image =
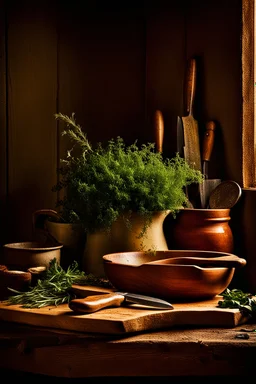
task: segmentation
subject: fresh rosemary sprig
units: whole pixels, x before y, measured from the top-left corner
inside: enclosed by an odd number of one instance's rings
[[[240,309],[240,311],[248,315],[255,316],[256,314],[256,301],[255,296],[254,296],[250,293],[246,293],[239,289],[233,289],[231,290],[227,288],[222,294],[223,300],[218,301],[218,306],[222,308],[236,308]]]
[[[69,302],[74,296],[74,294],[70,293],[71,284],[67,281],[57,281],[42,280],[44,281],[39,280],[36,286],[25,292],[20,292],[10,288],[9,289],[16,294],[8,298],[8,305],[19,304],[26,308],[39,308],[50,305],[58,305]]]
[[[71,290],[73,284],[102,286],[107,287],[113,287],[109,281],[102,278],[98,278],[91,274],[86,274],[78,269],[78,264],[75,260],[72,265],[68,267],[66,272],[57,262],[54,258],[50,263],[49,267],[42,275],[42,279],[38,280],[37,284],[26,292],[22,292],[9,288],[14,294],[8,298],[7,303],[10,305],[16,304],[20,305],[24,308],[39,308],[52,305],[56,306],[61,304],[68,303],[71,299],[75,298],[75,294]]]

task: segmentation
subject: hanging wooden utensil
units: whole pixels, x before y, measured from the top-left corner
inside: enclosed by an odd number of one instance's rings
[[[192,59],[188,61],[186,77],[184,83],[184,100],[185,110],[186,116],[181,117],[182,124],[184,137],[184,157],[190,166],[195,169],[200,171],[202,170],[201,165],[200,146],[198,128],[198,122],[194,119],[193,114],[193,110],[195,97],[196,83],[196,59]],[[189,200],[193,207],[197,207],[201,205],[200,199],[199,186],[196,184],[192,184],[186,187],[186,192]],[[177,128],[181,125],[178,118],[178,123]],[[178,141],[178,135],[177,138]]]
[[[201,164],[200,147],[198,127],[198,123],[195,119],[193,115],[193,110],[195,97],[196,83],[196,61],[193,57],[188,63],[187,76],[185,81],[185,85],[186,109],[187,116],[182,117],[183,128],[184,132],[184,156],[186,160],[193,168],[201,171]]]
[[[221,179],[208,179],[208,167],[213,148],[215,133],[216,125],[214,121],[209,121],[206,125],[206,130],[204,134],[202,150],[202,171],[204,175],[205,179],[199,186],[201,203],[201,208],[207,208],[210,194],[217,185],[221,183]]]
[[[157,152],[163,153],[163,147],[164,129],[164,120],[162,112],[160,110],[156,110],[155,112],[154,119],[155,138],[156,148]]]
[[[241,196],[242,192],[242,190],[239,184],[234,181],[230,180],[228,180],[220,183],[211,193],[209,199],[209,207],[212,209],[224,209],[231,208],[237,203]]]

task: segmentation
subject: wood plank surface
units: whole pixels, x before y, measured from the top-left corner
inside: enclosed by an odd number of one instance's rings
[[[0,368],[3,376],[5,368],[14,370],[22,375],[27,371],[34,374],[49,375],[47,382],[52,377],[54,384],[59,383],[58,378],[67,378],[88,379],[101,377],[105,383],[130,383],[141,382],[142,376],[147,377],[147,383],[162,383],[161,379],[166,378],[165,383],[180,384],[191,383],[191,377],[196,375],[196,382],[201,384],[206,382],[213,384],[223,375],[230,378],[239,376],[244,380],[250,380],[255,371],[254,364],[256,348],[256,339],[255,324],[249,324],[232,328],[202,328],[180,327],[169,330],[160,330],[153,332],[145,332],[120,336],[73,332],[62,330],[42,328],[6,322],[0,322]],[[238,338],[243,334],[247,334],[248,338]],[[125,376],[130,378],[129,381],[123,380]],[[244,332],[243,328],[248,329],[248,333]],[[43,375],[42,382],[47,378]]]
[[[222,309],[217,306],[221,296],[217,296],[211,300],[189,303],[173,303],[174,309],[170,310],[154,310],[134,304],[115,308],[108,308],[93,313],[85,314],[77,314],[70,309],[67,304],[56,306],[51,306],[38,309],[25,309],[18,305],[8,305],[4,302],[0,302],[0,320],[51,328],[65,329],[71,331],[101,333],[106,334],[121,334],[160,329],[166,329],[171,327],[184,325],[195,326],[214,326],[233,327],[245,323],[248,319],[242,315],[238,309]],[[103,293],[106,289],[102,291],[98,288],[94,293],[92,287],[88,287],[88,295]],[[87,287],[82,287],[85,292]]]

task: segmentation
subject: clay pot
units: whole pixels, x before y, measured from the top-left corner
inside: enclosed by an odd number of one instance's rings
[[[197,250],[216,251],[232,253],[234,248],[232,231],[229,224],[230,218],[230,209],[193,209],[187,208],[181,210],[177,215],[176,219],[173,221],[173,225],[170,231],[169,249]]]
[[[109,233],[105,231],[100,231],[91,234],[88,232],[87,237],[85,251],[83,257],[83,262],[82,267],[85,272],[94,274],[96,276],[105,277],[105,274],[102,257],[106,254],[116,252],[160,250],[168,250],[167,244],[163,229],[163,223],[170,211],[162,211],[153,213],[152,222],[142,237],[140,235],[145,224],[145,218],[137,213],[128,216],[130,224],[128,228],[124,219],[125,215],[124,215],[114,222]]]

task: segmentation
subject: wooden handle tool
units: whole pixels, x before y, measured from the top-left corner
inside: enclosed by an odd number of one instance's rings
[[[210,121],[206,123],[206,128],[203,139],[202,154],[203,167],[202,167],[205,178],[208,178],[208,163],[209,163],[213,148],[215,135],[215,131],[216,125],[214,121]]]
[[[184,144],[185,142],[184,151],[184,156],[187,161],[192,167],[201,171],[202,170],[201,163],[200,145],[199,141],[198,122],[194,119],[193,112],[195,98],[196,86],[196,74],[197,68],[196,61],[194,58],[189,60],[187,67],[187,71],[186,78],[184,86],[185,111],[187,116],[182,117],[183,128],[184,132]]]
[[[185,101],[186,109],[186,113],[189,115],[193,115],[193,110],[195,97],[196,85],[196,60],[192,58],[189,62],[188,67],[186,83],[185,95],[186,99]]]
[[[155,112],[154,119],[155,139],[156,145],[156,151],[162,153],[163,151],[163,147],[164,129],[164,120],[162,112],[160,110],[156,110]]]
[[[199,186],[201,204],[201,208],[203,209],[207,208],[209,200],[209,196],[216,186],[221,183],[221,179],[209,179],[208,168],[214,144],[215,134],[216,125],[214,121],[208,121],[206,125],[206,129],[204,134],[202,148],[202,172],[204,175],[205,179]]]
[[[88,296],[85,298],[74,299],[69,302],[69,308],[76,312],[85,313],[90,313],[98,311],[104,308],[111,307],[117,307],[121,306],[124,302],[126,297],[122,295],[117,293],[109,293],[107,294],[103,294],[92,296]]]

